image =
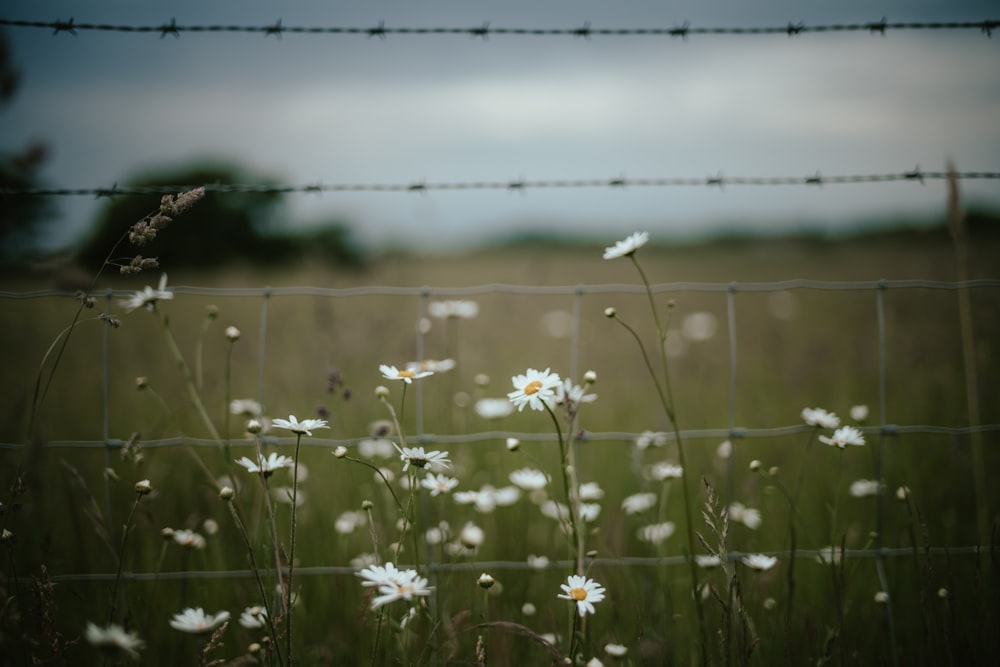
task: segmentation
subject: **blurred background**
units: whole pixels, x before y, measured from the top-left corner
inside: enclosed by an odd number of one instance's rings
[[[288,27],[488,28],[742,28],[896,21],[984,21],[994,7],[989,2],[845,2],[808,6],[786,0],[757,3],[645,2],[365,2],[215,3],[5,2],[2,19],[143,26],[282,25],[286,32],[126,32],[6,26],[0,32],[4,76],[1,137],[4,187],[99,188],[144,184],[393,185],[403,190],[226,196],[214,228],[220,237],[316,236],[340,258],[388,248],[422,251],[462,250],[514,237],[560,236],[605,241],[645,228],[660,240],[695,240],[729,234],[845,233],[943,222],[945,185],[937,180],[842,185],[505,188],[504,183],[573,180],[835,176],[940,171],[950,159],[959,171],[995,171],[1000,148],[1000,43],[978,29],[809,32],[797,35],[558,35],[386,34],[307,34],[287,32]],[[91,263],[105,240],[96,229],[109,218],[110,199],[84,195],[39,198],[7,197],[3,204],[3,253],[7,261],[40,252],[73,251]],[[963,182],[967,206],[989,212],[1000,203],[996,179]],[[498,188],[406,192],[406,185],[485,183]],[[149,211],[149,202],[124,197],[113,200],[124,216]],[[272,253],[251,243],[232,250],[265,258]],[[198,238],[214,233],[200,224]]]

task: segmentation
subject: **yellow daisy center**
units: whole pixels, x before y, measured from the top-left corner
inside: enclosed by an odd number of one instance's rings
[[[542,383],[538,379],[527,384],[524,389],[524,393],[527,395],[533,395],[537,393],[542,387]]]
[[[578,587],[570,590],[570,596],[576,601],[584,601],[587,597],[587,592],[584,588]]]
[[[405,378],[414,378],[416,374],[414,371],[406,370],[399,370],[398,373],[398,377]]]

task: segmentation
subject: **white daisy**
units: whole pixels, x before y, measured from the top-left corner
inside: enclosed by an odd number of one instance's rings
[[[429,473],[421,482],[421,486],[429,490],[432,496],[437,496],[443,493],[450,493],[459,483],[457,479],[441,474],[435,474]]]
[[[471,549],[475,549],[482,545],[485,539],[485,533],[482,528],[468,521],[459,533],[459,540],[464,547]]]
[[[566,404],[567,400],[571,405],[578,405],[582,403],[589,403],[594,401],[598,398],[596,394],[585,394],[585,387],[573,384],[572,380],[566,378],[562,384],[557,385],[556,390],[556,402],[559,404]]]
[[[606,248],[602,258],[608,260],[631,255],[648,242],[649,236],[648,232],[635,232],[622,241],[618,241],[614,246]]]
[[[417,596],[429,596],[433,590],[428,587],[427,579],[419,576],[415,570],[406,570],[401,572],[397,580],[393,583],[380,584],[379,589],[380,595],[373,600],[372,605],[373,609],[398,600],[412,601]]]
[[[604,497],[604,491],[597,482],[587,482],[579,486],[579,496],[581,500],[599,500]]]
[[[230,413],[236,415],[242,415],[248,417],[259,418],[262,414],[262,406],[256,400],[250,399],[233,399],[230,403]]]
[[[401,448],[393,442],[393,445],[400,454],[400,459],[404,464],[402,469],[405,473],[411,464],[415,467],[423,469],[431,465],[436,464],[446,468],[450,468],[450,461],[447,457],[449,452],[431,451],[426,453],[422,446],[413,448],[409,447]]]
[[[278,428],[286,429],[298,434],[312,435],[311,430],[329,428],[327,421],[319,419],[306,419],[299,422],[294,415],[290,415],[288,420],[277,418],[272,420],[272,426]]]
[[[641,513],[647,511],[656,505],[657,499],[656,494],[649,492],[632,494],[624,499],[621,506],[627,515],[631,515]]]
[[[365,526],[367,522],[367,516],[365,512],[361,511],[345,511],[340,514],[335,521],[334,527],[337,532],[341,534],[349,534],[353,532],[358,528]]]
[[[663,432],[655,432],[647,430],[641,433],[635,440],[635,445],[640,449],[646,449],[651,446],[655,446],[659,447],[664,446],[667,442],[667,434]]]
[[[147,286],[144,289],[136,292],[131,296],[120,300],[120,305],[125,308],[127,312],[131,312],[141,307],[151,311],[159,300],[169,300],[174,298],[173,293],[166,289],[167,278],[167,274],[162,274],[157,290]]]
[[[366,581],[361,582],[363,586],[372,586],[393,585],[400,580],[402,572],[391,562],[387,562],[385,566],[371,565],[362,569],[355,574]]]
[[[675,533],[675,524],[669,521],[664,523],[653,524],[641,527],[638,532],[638,538],[642,541],[657,545]]]
[[[821,408],[807,408],[802,409],[801,415],[802,419],[807,425],[820,427],[830,429],[835,429],[840,425],[840,420],[836,415]]]
[[[848,445],[861,446],[865,445],[865,441],[861,431],[852,426],[846,426],[838,428],[830,438],[820,435],[819,440],[823,443],[843,449]]]
[[[509,416],[514,410],[515,406],[507,399],[499,398],[483,398],[476,402],[474,408],[478,416],[484,419],[490,420],[499,419]]]
[[[267,615],[266,610],[263,606],[252,606],[245,609],[241,614],[239,619],[239,623],[243,628],[254,629],[265,627]]]
[[[543,411],[547,402],[555,401],[556,395],[556,389],[560,384],[561,380],[558,374],[553,373],[547,368],[541,372],[529,367],[525,374],[513,376],[512,381],[515,391],[508,393],[508,398],[521,412],[526,404],[534,410]]]
[[[851,419],[857,422],[862,422],[866,421],[869,415],[869,409],[867,405],[855,405],[851,407],[849,412]]]
[[[410,385],[416,379],[420,379],[434,374],[428,370],[415,370],[399,369],[395,366],[391,365],[381,364],[379,369],[385,379],[400,380]]]
[[[175,542],[180,545],[188,548],[197,549],[203,549],[206,545],[206,541],[204,537],[198,533],[188,529],[180,529],[174,531],[172,535]]]
[[[584,616],[588,613],[595,613],[594,604],[605,599],[605,589],[599,584],[593,580],[579,575],[570,575],[567,579],[567,583],[559,585],[565,592],[557,595],[557,597],[575,602],[580,616]]]
[[[765,571],[771,569],[777,562],[777,557],[769,556],[762,554],[751,554],[743,556],[742,561],[746,566],[756,570]]]
[[[529,491],[543,489],[548,483],[548,477],[542,472],[538,470],[530,468],[523,468],[509,473],[509,478],[511,482],[522,489]]]
[[[826,565],[835,564],[840,564],[842,552],[840,547],[828,546],[820,549],[817,552],[816,560],[821,563]]]
[[[245,456],[235,462],[247,469],[251,473],[259,473],[267,477],[271,476],[275,470],[288,467],[289,468],[294,466],[294,460],[293,458],[271,452],[265,459],[262,455],[256,463]]]
[[[92,623],[88,623],[84,636],[89,643],[108,654],[124,653],[133,659],[140,659],[139,651],[145,648],[145,644],[135,633],[127,632],[121,627],[115,624],[102,628]]]
[[[433,317],[441,319],[456,318],[469,319],[473,319],[478,315],[479,307],[477,302],[469,300],[446,300],[444,301],[433,301],[428,304],[428,314]]]
[[[628,650],[627,647],[621,644],[611,643],[607,643],[604,648],[605,653],[613,657],[622,657],[626,655]]]
[[[721,559],[719,556],[712,554],[697,554],[695,557],[695,561],[698,566],[705,569],[710,569],[721,565]]]
[[[406,365],[406,370],[414,372],[419,372],[442,373],[449,371],[455,368],[456,364],[455,360],[450,358],[441,360],[430,359],[426,359],[419,361],[408,362]]]
[[[169,623],[172,628],[184,632],[195,634],[203,634],[213,630],[229,619],[230,615],[228,611],[221,611],[214,615],[206,614],[203,609],[199,608],[185,608],[182,613],[175,614]]]
[[[601,511],[601,505],[594,503],[582,503],[580,506],[580,516],[583,521],[592,522],[596,521]]]
[[[853,482],[850,487],[850,494],[854,497],[865,497],[880,494],[882,486],[880,482],[876,480],[859,479]]]
[[[667,479],[678,479],[682,477],[683,473],[683,468],[668,461],[661,461],[651,465],[648,470],[648,475],[650,479],[657,481],[663,481]]]

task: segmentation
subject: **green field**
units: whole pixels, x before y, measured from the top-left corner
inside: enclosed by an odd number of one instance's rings
[[[52,664],[97,664],[98,653],[80,637],[88,622],[125,624],[145,641],[144,664],[195,664],[207,638],[177,633],[167,621],[186,606],[231,611],[232,621],[208,659],[236,660],[264,633],[235,623],[242,609],[261,602],[242,538],[218,491],[218,478],[229,477],[259,565],[270,569],[273,555],[261,482],[231,460],[254,452],[243,417],[228,414],[230,399],[257,398],[269,417],[329,415],[330,427],[302,440],[301,462],[307,468],[297,520],[292,626],[295,664],[477,664],[477,638],[485,638],[485,662],[497,665],[548,664],[555,656],[525,631],[560,635],[555,652],[571,648],[572,607],[556,596],[571,570],[568,540],[524,492],[516,503],[484,514],[445,495],[414,494],[417,527],[479,525],[486,539],[473,554],[448,553],[441,545],[421,545],[418,567],[435,588],[424,610],[400,631],[406,603],[392,603],[380,625],[367,588],[350,571],[352,558],[374,551],[369,526],[342,533],[336,520],[370,500],[381,561],[389,560],[401,512],[370,468],[331,455],[340,443],[355,457],[375,422],[391,417],[373,390],[386,384],[395,410],[401,410],[402,384],[382,378],[378,365],[450,356],[456,369],[416,381],[407,391],[402,425],[409,444],[448,451],[459,490],[509,486],[508,473],[529,466],[550,474],[549,498],[565,502],[555,430],[547,413],[527,410],[496,421],[484,420],[472,408],[480,397],[506,397],[515,374],[547,368],[579,383],[585,370],[597,372],[596,402],[581,405],[575,454],[578,481],[599,483],[601,514],[586,526],[586,549],[596,552],[587,573],[608,590],[576,642],[584,662],[598,655],[605,664],[698,664],[704,653],[713,664],[997,664],[1000,564],[982,532],[1000,517],[1000,495],[990,484],[977,499],[975,464],[987,475],[1000,464],[1000,430],[966,433],[970,418],[958,290],[893,281],[954,281],[958,271],[948,235],[924,230],[839,240],[793,239],[645,246],[637,255],[652,285],[676,285],[655,292],[655,305],[668,330],[669,373],[685,454],[694,528],[713,546],[720,542],[702,519],[707,481],[721,499],[760,510],[759,528],[729,522],[729,553],[778,553],[777,566],[761,573],[739,564],[697,573],[712,589],[702,601],[706,639],[700,642],[689,568],[677,558],[688,552],[681,481],[651,481],[643,473],[651,462],[679,460],[676,442],[639,450],[632,434],[672,431],[638,346],[623,326],[603,314],[609,305],[639,334],[659,369],[655,325],[639,276],[629,259],[601,260],[602,245],[520,244],[442,258],[384,254],[357,271],[313,264],[279,270],[240,266],[217,271],[170,272],[170,257],[159,258],[178,293],[151,312],[110,307],[123,326],[111,330],[84,311],[57,366],[27,446],[33,392],[46,351],[75,315],[78,303],[67,295],[0,300],[0,345],[5,381],[0,387],[0,431],[5,538],[1,640],[11,665],[51,659]],[[980,424],[999,425],[1000,286],[968,287]],[[825,407],[850,424],[849,408],[869,405],[864,447],[828,448],[800,420],[803,407]],[[373,292],[320,294],[193,294],[182,288],[427,287],[404,295]],[[968,268],[971,278],[996,279],[1000,235],[980,233],[970,238]],[[213,441],[156,314],[164,314],[214,427],[231,445],[230,457]],[[476,319],[418,321],[428,301],[471,298],[480,306]],[[804,553],[788,560],[793,532],[796,550],[887,548],[884,558],[851,557],[835,569]],[[132,517],[114,619],[108,617],[124,530],[141,478],[154,485]],[[206,519],[219,525],[204,549],[186,549],[160,535],[166,527],[204,532]],[[626,515],[621,500],[644,490],[657,494],[658,506],[645,515]],[[98,287],[122,290],[157,284],[158,273],[127,279],[106,275]],[[638,538],[640,526],[669,521],[677,531],[657,546]],[[138,465],[122,459],[118,446],[137,431],[148,444]],[[40,278],[5,276],[3,290],[19,293],[49,287]],[[854,498],[850,485],[880,474],[881,494]],[[398,456],[372,462],[395,473],[394,489],[406,503]],[[294,435],[268,432],[271,449],[291,456]],[[289,504],[276,502],[278,531],[288,550]],[[715,334],[701,340],[693,330],[698,319],[715,323]],[[500,583],[486,593],[475,582],[484,570]],[[629,647],[624,659],[603,654],[608,642]],[[530,554],[551,559],[544,570],[524,567]],[[770,284],[795,279],[830,282],[806,287]],[[415,565],[410,536],[398,561]],[[794,513],[781,492],[801,488]],[[505,285],[458,295],[446,288]],[[507,433],[523,440],[517,453],[506,450]],[[242,332],[232,345],[222,331],[231,324]],[[282,469],[271,483],[286,486],[291,478]],[[334,367],[344,384],[327,391]],[[556,293],[510,287],[569,287]],[[108,448],[71,443],[109,439]],[[731,458],[716,451],[729,438]],[[983,544],[980,557],[962,549]],[[97,311],[108,303],[97,289]],[[47,378],[55,355],[40,370]]]

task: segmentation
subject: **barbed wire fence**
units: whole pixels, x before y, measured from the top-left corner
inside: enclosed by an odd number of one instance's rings
[[[393,35],[431,36],[436,35],[464,35],[485,40],[491,36],[567,36],[576,38],[663,36],[678,38],[697,36],[786,35],[790,37],[812,33],[865,32],[884,36],[889,31],[928,31],[935,30],[977,31],[989,37],[1000,24],[999,20],[912,22],[890,22],[884,17],[877,21],[808,25],[802,22],[789,22],[784,25],[770,26],[698,27],[686,22],[669,27],[619,28],[594,27],[588,22],[569,28],[494,27],[487,21],[475,27],[442,26],[434,27],[391,27],[380,21],[376,26],[362,27],[330,26],[285,26],[280,19],[269,25],[182,25],[172,18],[169,23],[138,25],[78,22],[74,19],[49,21],[0,19],[0,26],[51,30],[53,36],[61,34],[76,36],[78,31],[85,31],[156,34],[163,38],[169,35],[178,38],[184,33],[256,33],[280,38],[284,34],[354,35],[383,38]]]
[[[911,290],[939,290],[1000,289],[1000,278],[959,281],[914,280],[830,281],[795,279],[770,282],[680,282],[652,285],[653,293],[709,292],[725,294],[729,364],[729,398],[726,413],[727,428],[682,430],[680,434],[684,440],[725,439],[762,439],[807,433],[814,428],[801,423],[762,428],[742,428],[736,424],[738,345],[739,332],[736,317],[740,295],[795,290],[809,290],[833,292],[856,291],[871,293],[878,327],[878,423],[860,428],[877,449],[876,461],[882,461],[886,440],[905,434],[926,434],[956,436],[1000,432],[1000,423],[949,426],[891,423],[887,414],[887,368],[886,293]],[[257,358],[257,400],[264,404],[268,395],[264,377],[272,300],[286,297],[313,296],[334,299],[370,296],[417,297],[416,319],[426,318],[431,299],[472,297],[499,293],[529,297],[563,297],[569,299],[572,316],[568,363],[571,377],[579,377],[580,333],[584,297],[611,294],[645,294],[642,285],[608,284],[553,286],[488,284],[462,287],[398,287],[366,286],[347,288],[328,288],[312,286],[223,288],[195,286],[171,287],[175,295],[248,298],[260,300]],[[101,337],[102,413],[102,440],[46,442],[46,447],[103,451],[107,467],[126,442],[112,436],[110,395],[111,341],[110,329],[106,326]],[[496,430],[443,435],[426,432],[422,404],[422,386],[416,382],[415,441],[422,445],[460,445],[516,438],[525,441],[556,443],[555,434]],[[122,579],[141,583],[156,576],[165,579],[228,579],[253,577],[251,570],[153,572],[123,572]],[[527,571],[538,567],[525,561],[428,563],[431,574],[483,569]],[[877,543],[872,549],[846,549],[843,557],[874,559],[881,582],[886,585],[884,560],[914,555],[912,547],[887,547]],[[686,556],[597,558],[594,562],[609,567],[648,567],[686,563]],[[218,447],[215,440],[187,437],[143,441],[143,448],[170,448],[186,445],[202,448]],[[631,443],[641,434],[632,432],[586,432],[581,435],[581,443]],[[993,551],[996,546],[968,545],[947,547],[920,547],[932,555],[975,556]],[[348,575],[357,569],[347,565],[325,565],[296,568],[300,576]],[[356,447],[363,438],[310,438],[301,444],[307,448]],[[0,292],[0,302],[72,295],[54,289],[25,292]],[[58,573],[51,576],[56,583],[113,580],[114,573]],[[115,298],[133,294],[124,290],[101,290],[91,295],[103,299],[105,313],[111,316]],[[725,470],[726,503],[731,502],[736,471],[730,457]],[[882,492],[876,495],[875,534],[882,536]],[[794,558],[814,559],[825,556],[821,549],[796,549]],[[264,436],[266,445],[293,446],[295,438]],[[112,514],[110,479],[104,477],[105,507],[110,522]],[[425,343],[425,332],[417,328],[415,356],[420,359]],[[0,442],[0,450],[22,450],[26,445]],[[794,554],[787,551],[765,551],[769,555],[787,559]],[[569,561],[552,561],[545,567],[558,568],[570,565]],[[734,549],[728,556],[736,561],[748,554]],[[675,439],[672,433],[664,433],[667,442]]]

